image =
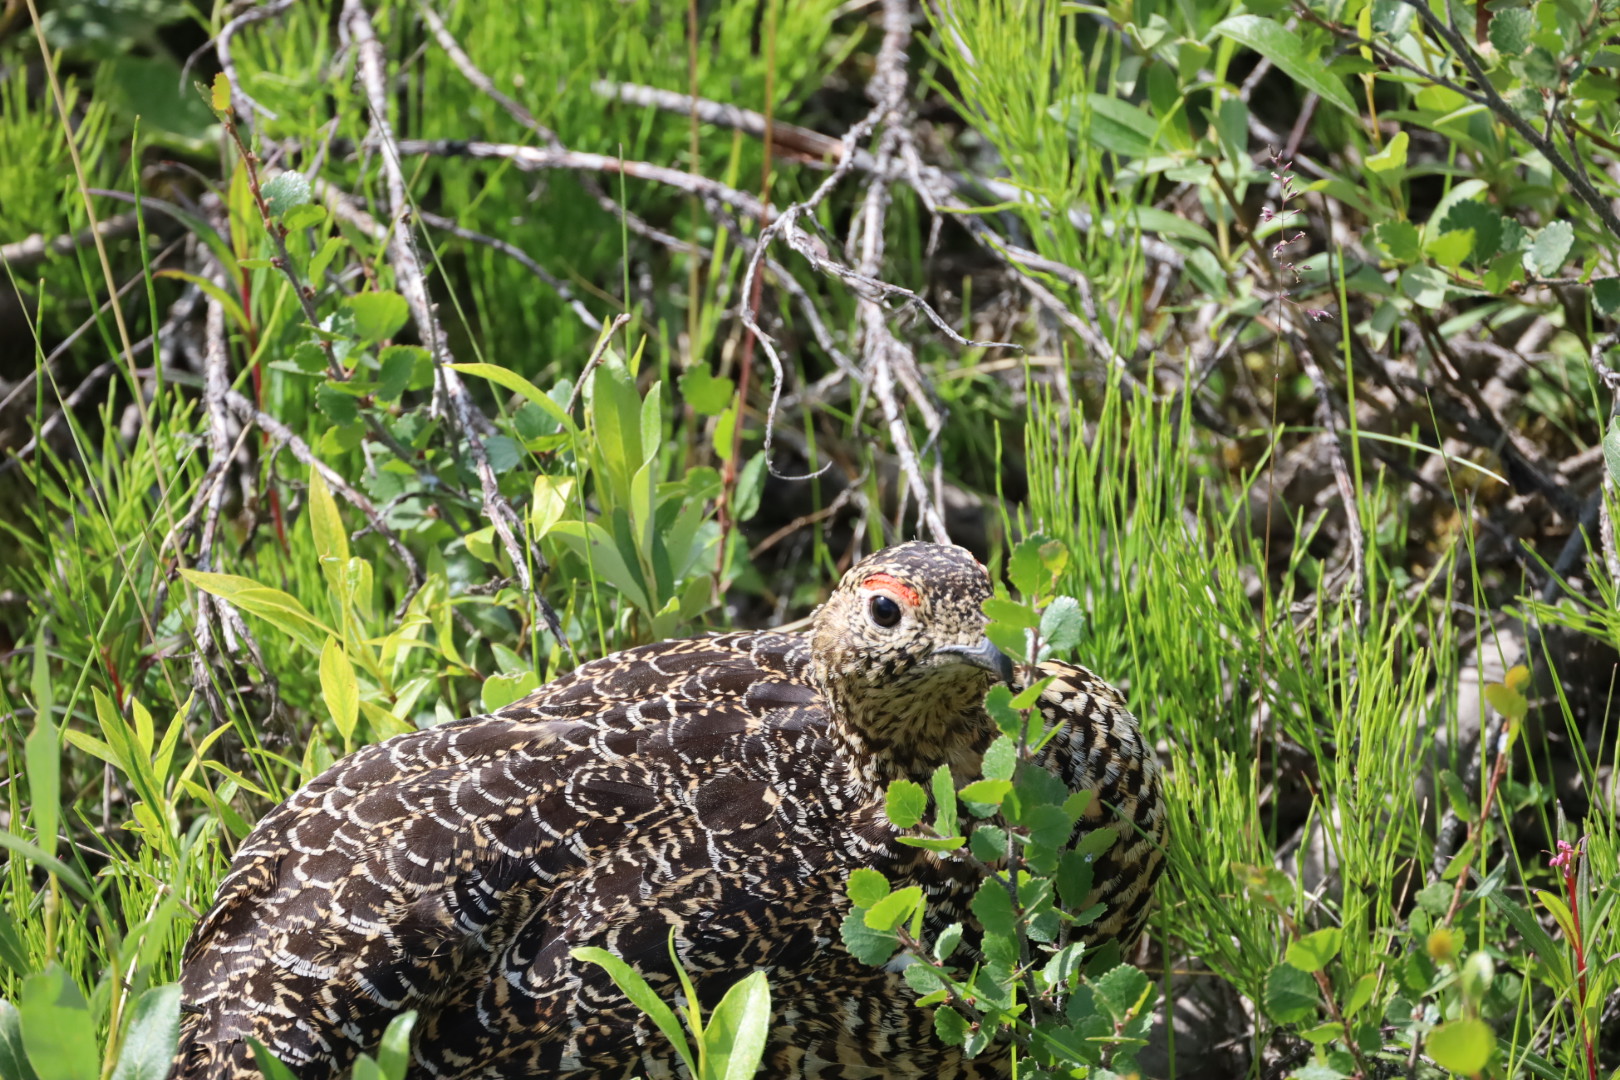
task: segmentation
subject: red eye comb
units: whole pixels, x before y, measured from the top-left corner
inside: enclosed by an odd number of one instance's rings
[[[920,603],[920,596],[915,589],[889,574],[880,573],[870,576],[861,583],[862,588],[883,592],[914,607]]]

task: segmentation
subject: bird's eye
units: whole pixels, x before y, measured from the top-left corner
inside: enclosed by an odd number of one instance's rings
[[[869,613],[872,620],[876,625],[882,628],[892,628],[900,622],[902,612],[898,603],[889,596],[882,594],[872,595],[869,605]]]

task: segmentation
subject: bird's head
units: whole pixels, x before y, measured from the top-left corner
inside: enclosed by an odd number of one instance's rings
[[[976,774],[981,755],[995,731],[983,707],[984,694],[995,681],[1012,681],[1012,663],[985,638],[982,602],[993,594],[986,569],[964,548],[919,542],[898,545],[873,554],[852,567],[812,621],[812,672],[832,711],[834,735],[851,751],[863,773],[876,783],[903,776],[924,777],[943,762],[963,777]]]

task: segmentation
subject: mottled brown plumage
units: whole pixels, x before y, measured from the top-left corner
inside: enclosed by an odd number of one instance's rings
[[[585,665],[499,712],[393,738],[343,759],[260,821],[187,946],[181,982],[186,1011],[177,1063],[178,1080],[229,1080],[256,1075],[245,1039],[255,1035],[306,1080],[327,1080],[372,1046],[397,1011],[419,1009],[413,1076],[469,1078],[684,1076],[668,1044],[595,966],[571,960],[570,949],[597,944],[625,956],[667,998],[675,995],[668,932],[707,1003],[752,969],[768,971],[776,1013],[765,1074],[784,1077],[970,1077],[1003,1075],[1006,1061],[993,1053],[970,1062],[940,1043],[899,975],[854,961],[838,937],[849,871],[873,865],[897,883],[923,884],[939,926],[962,917],[977,882],[966,866],[900,844],[882,809],[886,781],[949,763],[962,780],[974,775],[994,730],[981,705],[987,687],[1011,668],[984,642],[981,603],[991,592],[985,570],[962,548],[906,543],[857,564],[816,616],[811,636],[739,632],[640,647]],[[1072,789],[1098,792],[1085,827],[1115,827],[1122,838],[1097,860],[1093,900],[1108,910],[1088,931],[1093,940],[1135,935],[1161,867],[1164,828],[1155,765],[1119,695],[1083,668],[1048,662],[1041,711],[1064,726],[1042,759]]]

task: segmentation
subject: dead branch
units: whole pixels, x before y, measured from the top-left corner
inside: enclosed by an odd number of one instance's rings
[[[900,116],[906,95],[905,58],[911,32],[909,10],[902,0],[891,0],[884,8],[885,31],[870,92],[876,102],[872,110],[844,134],[836,166],[807,199],[789,206],[761,232],[744,274],[743,295],[749,296],[772,241],[779,237],[818,270],[841,278],[855,286],[866,344],[864,366],[884,413],[912,494],[919,500],[919,514],[936,538],[946,539],[945,527],[924,482],[904,416],[893,396],[895,364],[914,366],[914,357],[887,329],[884,301],[897,296],[921,310],[947,337],[961,345],[979,347],[1003,346],[1011,343],[969,341],[958,334],[916,293],[881,280],[882,230],[896,151],[909,136]],[[862,252],[860,265],[853,269],[830,258],[826,245],[797,227],[798,218],[808,218],[856,165],[858,146],[886,121],[890,121],[875,155],[867,201],[851,228],[850,246]],[[784,368],[773,339],[765,333],[746,304],[742,309],[743,323],[760,344],[771,365],[774,377],[770,404],[766,416],[764,448],[769,455],[784,382]],[[922,409],[933,439],[942,421],[923,399]],[[780,475],[767,457],[767,466],[774,475]],[[936,489],[941,478],[936,467]]]
[[[842,384],[847,380],[864,387],[865,377],[841,347],[826,324],[810,293],[789,272],[784,266],[767,255],[762,264],[772,276],[773,283],[791,298],[796,308],[809,326],[818,344],[838,369],[823,380],[828,386]],[[729,230],[734,240],[751,256],[760,241],[748,235],[740,220],[721,209],[717,209],[715,215]],[[687,245],[697,257],[707,260],[712,256],[708,250]],[[809,399],[801,395],[795,401],[800,404]],[[751,304],[748,313],[754,314]]]
[[[437,379],[436,411],[452,419],[471,453],[480,482],[485,512],[512,562],[526,597],[536,604],[553,636],[567,647],[568,640],[551,605],[535,591],[528,554],[538,561],[539,552],[526,553],[516,539],[522,531],[522,521],[502,494],[480,434],[491,425],[473,403],[453,364],[447,341],[432,304],[407,217],[411,207],[405,178],[400,163],[401,149],[387,117],[386,60],[363,0],[345,0],[343,16],[358,56],[358,75],[368,100],[372,129],[371,138],[379,144],[390,218],[390,258],[400,290],[433,360]]]
[[[535,134],[553,150],[564,153],[569,152],[554,131],[540,123],[523,105],[500,90],[465,52],[436,12],[425,3],[418,3],[418,10],[442,49],[468,82],[498,104],[521,125]],[[607,212],[622,219],[629,229],[673,249],[694,255],[699,249],[657,229],[622,207],[598,184],[589,172],[580,172],[577,177],[581,185]]]
[[[1076,269],[1011,244],[994,232],[981,216],[937,182],[942,174],[923,165],[918,154],[913,149],[904,156],[912,186],[932,213],[952,215],[982,247],[1004,265],[1035,302],[1047,310],[1089,349],[1120,371],[1122,380],[1131,391],[1152,394],[1129,370],[1124,359],[1096,325],[1095,304],[1088,279]],[[1081,297],[1084,317],[1075,313],[1031,274],[1032,270],[1055,277],[1076,290]]]
[[[37,233],[22,240],[0,246],[0,264],[8,265],[13,273],[25,271],[53,256],[65,256],[82,247],[94,244],[98,233],[102,240],[116,240],[137,234],[139,226],[138,216],[133,213],[117,215],[72,233],[49,238]]]
[[[213,542],[223,502],[224,491],[223,474],[232,454],[227,419],[225,397],[230,387],[224,307],[212,298],[207,305],[205,324],[205,376],[204,405],[211,458],[208,473],[214,476],[214,483],[199,486],[197,497],[199,502],[207,501],[195,565],[200,569],[210,569]]]
[[[245,424],[234,448],[229,436],[225,398],[229,391],[228,354],[224,307],[217,301],[209,300],[205,322],[205,411],[207,416],[210,463],[185,521],[195,521],[199,508],[204,517],[194,566],[205,571],[212,569],[212,550],[223,503],[225,471],[251,428]],[[213,621],[217,617],[223,632],[224,646],[221,653],[235,653],[245,646],[262,684],[269,693],[271,715],[277,712],[279,686],[254,636],[233,603],[199,591],[197,616],[192,630],[196,648],[192,656],[193,688],[201,694],[218,721],[224,719],[222,704],[213,688],[214,672],[208,660],[215,647]]]
[[[1438,413],[1462,426],[1476,446],[1494,453],[1500,458],[1516,490],[1528,489],[1542,495],[1561,518],[1573,525],[1581,518],[1582,508],[1577,496],[1566,486],[1555,479],[1557,470],[1546,462],[1531,443],[1511,427],[1485,399],[1474,382],[1461,373],[1450,345],[1442,338],[1430,318],[1420,315],[1417,324],[1420,334],[1438,363],[1445,368],[1450,378],[1444,394],[1430,397]],[[1433,391],[1429,383],[1408,376],[1403,380],[1409,388],[1421,393]],[[1455,398],[1465,400],[1470,407],[1463,407]]]
[[[106,300],[101,303],[94,315],[86,319],[62,340],[43,361],[25,373],[0,401],[1,412],[31,388],[42,372],[54,378],[54,365],[82,337],[98,324],[101,317],[135,287],[147,280],[144,273],[129,278]],[[29,439],[0,464],[0,476],[16,468],[66,421],[66,412],[81,405],[94,389],[114,374],[116,363],[104,361],[87,373],[78,386],[62,400],[62,409],[52,413]],[[183,243],[183,238],[177,238],[152,258],[150,266],[155,268],[164,264]],[[132,344],[131,357],[143,355],[154,343],[150,335]],[[193,287],[187,290],[178,309],[183,305],[187,313],[201,292]],[[180,320],[171,318],[159,332],[159,343],[174,333]],[[75,236],[85,237],[86,230]]]
[[[232,19],[221,29],[216,40],[216,55],[229,84],[235,110],[251,128],[254,111],[270,120],[278,119],[277,114],[260,104],[243,90],[231,55],[231,40],[235,34],[250,25],[276,17],[293,6],[294,0],[270,0],[265,4],[251,8]],[[181,93],[187,91],[182,73]]]
[[[62,400],[62,408],[53,413],[27,441],[0,464],[0,477],[18,466],[56,432],[70,411],[84,402],[92,392],[113,375],[117,367],[116,361],[105,361],[91,370],[74,390]],[[136,343],[131,355],[141,355],[152,344],[149,336]]]
[[[1366,547],[1364,531],[1359,516],[1359,505],[1351,475],[1345,457],[1346,438],[1339,427],[1337,402],[1314,355],[1307,328],[1302,328],[1292,335],[1296,356],[1312,382],[1318,396],[1318,417],[1327,433],[1333,476],[1343,508],[1350,547],[1351,595],[1357,625],[1365,625],[1365,602],[1367,587]]]
[[[635,106],[654,108],[677,115],[696,116],[699,121],[764,139],[767,132],[767,120],[762,113],[727,103],[693,98],[688,94],[635,84],[598,80],[592,83],[592,89],[597,95]],[[773,149],[791,154],[808,164],[818,164],[841,157],[843,146],[841,141],[812,130],[773,119],[768,128]],[[872,154],[857,147],[854,152],[854,167],[861,171],[870,171],[874,165]]]
[[[875,153],[878,164],[851,234],[852,245],[859,253],[858,274],[874,280],[882,269],[885,218],[889,202],[889,167],[907,140],[903,118],[906,87],[906,48],[911,36],[909,5],[903,0],[886,0],[882,7],[883,37],[877,56],[874,80],[870,91],[876,102],[872,115],[887,122]],[[910,350],[891,333],[880,295],[860,295],[858,310],[863,332],[863,359],[872,376],[872,390],[883,413],[911,495],[917,501],[918,517],[938,543],[949,542],[948,532],[937,507],[942,498],[925,483],[904,415],[894,395],[895,370],[913,368],[916,362]],[[932,443],[942,423],[936,411],[924,411]],[[896,521],[903,517],[904,501]]]
[[[592,84],[592,90],[601,96],[680,115],[696,115],[700,121],[763,138],[767,126],[763,114],[727,103],[692,98],[686,95],[637,84],[600,80]],[[807,164],[832,159],[837,165],[848,159],[852,168],[865,174],[873,171],[877,162],[870,152],[849,144],[848,138],[838,140],[806,128],[773,120],[770,125],[773,139],[779,140],[785,148],[796,151]],[[942,187],[960,195],[983,195],[986,203],[1023,205],[1036,201],[1028,190],[1002,180],[972,176],[931,166],[922,167],[929,187]],[[1140,242],[1144,257],[1178,269],[1184,264],[1184,255],[1163,241],[1143,236]],[[1071,207],[1064,213],[1072,225],[1084,233],[1098,227],[1088,211],[1081,207]],[[1108,222],[1103,224],[1104,235],[1113,236],[1116,231]],[[1055,212],[1053,207],[1042,206],[1043,213]]]
[[[578,402],[583,395],[585,385],[606,354],[607,348],[613,336],[629,323],[631,316],[626,313],[620,313],[615,318],[606,333],[602,334],[574,386],[564,407],[564,412],[571,415]]]
[[[435,39],[458,70],[475,88],[493,100],[525,127],[534,132],[547,142],[556,146],[558,139],[554,132],[540,124],[528,110],[514,99],[502,92],[461,47],[437,12],[426,2],[418,2],[417,9]]]
[[[1620,582],[1620,548],[1610,507],[1616,492],[1616,482],[1611,470],[1606,467],[1602,471],[1601,487],[1596,495],[1598,503],[1598,530],[1606,569],[1612,581]],[[1620,330],[1604,336],[1593,345],[1589,358],[1595,374],[1611,395],[1610,428],[1614,423],[1614,417],[1620,414],[1620,372],[1609,366],[1603,355],[1620,343]]]
[[[535,134],[551,148],[563,152],[568,151],[554,131],[543,125],[521,104],[495,86],[494,81],[475,64],[451,33],[440,16],[427,3],[418,3],[418,10],[441,48],[468,82],[499,105],[520,124]],[[687,254],[698,253],[699,249],[655,228],[617,204],[588,173],[581,172],[578,177],[581,186],[608,212],[622,219],[630,230],[675,249],[684,249]],[[528,267],[539,276],[546,273],[535,264],[525,262]],[[559,283],[552,286],[568,300],[568,291]],[[599,332],[602,324],[592,316],[591,328]]]
[[[716,181],[687,172],[643,162],[572,150],[461,140],[406,140],[396,143],[401,156],[423,155],[507,160],[522,171],[566,170],[617,174],[657,183],[730,206],[743,216],[775,219],[775,214],[755,197]]]

